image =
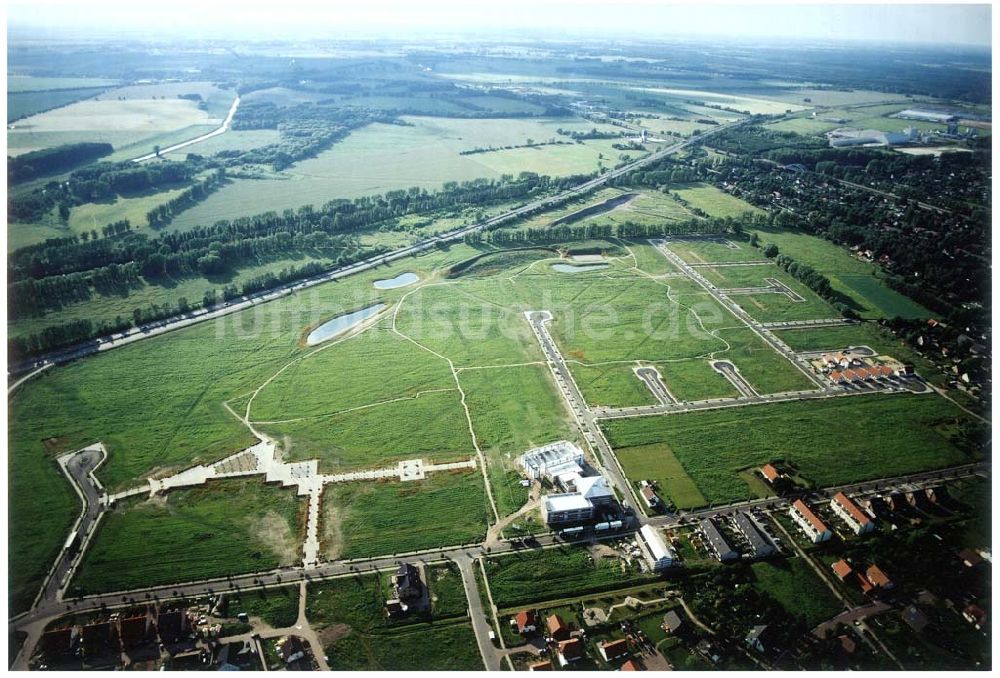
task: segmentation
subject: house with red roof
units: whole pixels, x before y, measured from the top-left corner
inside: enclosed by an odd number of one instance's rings
[[[561,617],[557,615],[550,615],[546,620],[546,624],[549,636],[558,641],[565,640],[570,637],[570,629]]]
[[[630,659],[621,665],[620,671],[642,671],[646,669],[643,666],[632,659]]]
[[[772,484],[781,477],[780,473],[772,464],[768,463],[760,468],[760,472],[767,481]]]
[[[519,634],[524,635],[532,634],[537,630],[538,620],[537,612],[533,609],[519,611],[511,620],[511,624]]]
[[[528,671],[550,671],[554,670],[551,661],[543,661],[528,666]]]
[[[841,582],[846,581],[853,573],[853,568],[843,558],[832,564],[832,570]]]
[[[873,586],[886,590],[891,590],[896,585],[878,565],[873,564],[866,569],[866,576]]]
[[[582,641],[578,638],[568,639],[558,642],[557,654],[560,665],[565,666],[584,657],[584,646]]]
[[[629,654],[628,642],[624,639],[616,639],[618,640],[606,641],[599,643],[598,648],[601,655],[604,660],[610,662],[625,656]]]

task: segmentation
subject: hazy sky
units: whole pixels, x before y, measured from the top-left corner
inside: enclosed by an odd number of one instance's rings
[[[134,0],[11,0],[8,7],[8,28],[40,27],[63,33],[69,30],[96,38],[111,34],[129,34],[139,37],[162,37],[179,33],[193,38],[214,37],[260,39],[336,38],[363,35],[421,35],[447,33],[545,31],[556,35],[715,36],[758,38],[848,40],[991,45],[991,7],[985,4],[827,4],[805,3],[768,4],[746,3],[678,4],[647,0],[467,0],[458,3],[452,0],[239,0],[161,0],[153,3]]]

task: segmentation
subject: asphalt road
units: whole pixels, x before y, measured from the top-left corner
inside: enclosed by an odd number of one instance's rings
[[[459,558],[456,562],[460,572],[469,608],[469,613],[479,649],[487,671],[498,671],[502,670],[501,662],[489,634],[492,629],[487,612],[483,609],[482,600],[474,572],[476,565],[475,561],[467,558]]]
[[[155,158],[191,145],[196,144],[224,133],[229,129],[233,118],[240,103],[240,98],[238,95],[234,100],[221,126],[215,130],[200,136],[168,147],[160,150],[159,155],[155,152],[138,157],[133,159],[132,162],[139,163]]]
[[[59,364],[122,346],[154,336],[243,310],[313,286],[357,274],[428,250],[439,244],[460,240],[467,234],[525,216],[534,212],[552,207],[564,201],[589,192],[611,180],[675,153],[690,145],[698,143],[711,135],[744,123],[717,126],[701,135],[658,150],[646,157],[609,172],[552,196],[536,200],[489,219],[429,238],[416,244],[298,281],[286,284],[261,293],[245,296],[209,310],[201,309],[137,327],[97,340],[84,342],[8,367],[9,376],[20,376],[49,364]]]
[[[743,377],[733,363],[727,360],[717,360],[710,363],[712,368],[724,376],[737,390],[744,398],[750,398],[759,397],[759,395],[755,390]]]
[[[635,370],[635,374],[645,383],[653,395],[663,404],[668,404],[677,403],[677,400],[669,390],[656,369],[651,367],[640,367]]]

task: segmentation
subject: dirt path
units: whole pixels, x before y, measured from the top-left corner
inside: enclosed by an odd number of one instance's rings
[[[484,545],[487,549],[495,546],[499,543],[501,533],[506,527],[519,518],[540,506],[541,485],[537,482],[533,484],[529,494],[529,499],[520,509],[497,522],[488,531]]]

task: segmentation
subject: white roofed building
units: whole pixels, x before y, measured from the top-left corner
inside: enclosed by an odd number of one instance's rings
[[[547,524],[554,525],[590,520],[594,514],[594,505],[580,493],[575,492],[563,494],[548,495],[543,498],[542,507],[543,518]]]
[[[518,458],[518,464],[529,478],[534,479],[546,478],[552,482],[561,476],[571,480],[571,474],[581,475],[583,471],[582,467],[584,456],[583,450],[572,442],[563,440],[529,450]]]
[[[651,569],[658,572],[679,563],[676,551],[670,546],[665,541],[658,531],[650,525],[643,525],[640,530],[641,543],[650,563]]]

